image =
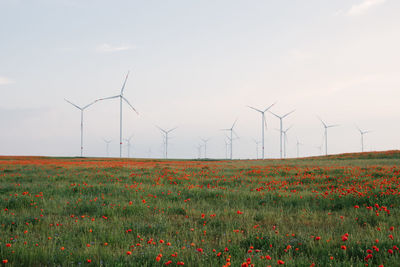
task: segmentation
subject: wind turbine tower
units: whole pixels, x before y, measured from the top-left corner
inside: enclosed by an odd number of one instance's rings
[[[300,145],[304,145],[302,143],[301,144],[297,138],[296,146],[297,152],[296,150],[297,154],[297,158],[299,158],[299,151]]]
[[[173,128],[169,130],[166,130],[161,128],[157,126],[162,133],[164,134],[165,142],[164,141],[165,145],[165,157],[167,160],[168,156],[168,134],[177,128],[178,127]]]
[[[269,110],[275,103],[266,108],[267,109],[262,110],[249,106],[248,107],[262,114],[262,134],[261,132],[262,140],[262,159],[264,159],[264,128],[267,129],[267,124],[265,118],[265,112]],[[258,152],[257,154],[257,159],[258,157]]]
[[[323,125],[324,129],[325,145],[325,155],[328,155],[328,128],[336,127],[340,125],[327,125],[323,120],[319,118],[321,122]]]
[[[122,156],[122,116],[122,100],[123,100],[138,114],[139,114],[136,110],[130,103],[123,95],[126,83],[129,75],[129,71],[128,71],[123,84],[119,95],[111,96],[112,97],[101,98],[97,100],[96,99],[96,103],[98,101],[110,99],[119,98],[120,100],[120,159]]]
[[[81,129],[80,133],[81,137],[81,141],[80,156],[83,157],[83,114],[84,110],[95,103],[97,101],[92,102],[89,104],[85,106],[81,107],[73,103],[66,99],[63,99],[67,102],[77,108],[81,111]]]
[[[258,146],[259,148],[260,141],[258,141],[254,139],[253,140],[256,145],[256,159],[258,159],[258,154],[259,156],[258,150]]]
[[[109,140],[103,139],[103,140],[106,144],[106,154],[108,158],[109,156],[109,145],[111,142],[111,140]]]
[[[204,146],[204,158],[207,158],[207,143],[210,139],[211,138],[206,139],[202,139],[201,137],[202,142],[203,140]]]
[[[283,137],[283,125],[282,120],[288,116],[296,110],[292,110],[291,112],[287,113],[282,116],[280,116],[270,111],[268,111],[280,120],[280,157],[282,160],[282,155],[283,143],[282,141]]]

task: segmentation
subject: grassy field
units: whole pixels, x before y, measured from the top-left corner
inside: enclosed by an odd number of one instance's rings
[[[400,225],[400,151],[389,151],[378,153],[348,154],[327,157],[285,160],[245,161],[192,161],[83,158],[0,157],[0,264],[8,266],[174,266],[178,265],[193,266],[313,266],[400,266],[400,238],[398,233]]]

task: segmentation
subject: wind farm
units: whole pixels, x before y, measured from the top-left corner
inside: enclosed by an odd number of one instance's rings
[[[399,37],[400,21],[400,1],[377,0],[327,1],[239,1],[235,0],[203,1],[26,1],[4,0],[0,2],[0,27],[3,38],[0,47],[0,267],[41,266],[144,266],[246,267],[351,266],[400,266],[400,107]]]

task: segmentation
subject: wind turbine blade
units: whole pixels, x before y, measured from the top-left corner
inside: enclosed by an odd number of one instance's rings
[[[120,95],[116,95],[116,96],[107,97],[98,99],[94,102],[105,100],[112,99],[120,97]]]
[[[222,131],[230,131],[232,129],[219,129]]]
[[[121,96],[124,101],[137,113],[138,116],[139,114],[136,110],[125,97]]]
[[[335,125],[330,125],[326,127],[328,128],[341,126],[337,124]]]
[[[175,127],[167,131],[168,133],[178,128],[179,127]]]
[[[238,119],[236,119],[231,128],[232,129],[233,129]]]
[[[82,108],[83,110],[87,108],[97,102],[95,101],[92,102]]]
[[[264,112],[256,108],[250,106],[246,106],[252,109],[261,113],[262,113]]]
[[[265,117],[264,115],[264,123],[265,129],[268,129],[267,124]]]
[[[82,110],[82,108],[73,103],[66,99],[64,99],[64,100],[77,108],[81,110]]]
[[[166,134],[167,132],[163,129],[156,125],[156,126],[158,129]]]
[[[270,108],[276,104],[276,102],[273,103],[273,104],[266,108],[263,112],[265,112],[269,110]]]
[[[294,126],[292,124],[291,126],[287,128],[284,132],[286,132]]]
[[[284,118],[293,113],[294,112],[296,111],[294,110],[291,111],[282,116],[282,118]]]
[[[317,117],[321,122],[324,126],[326,129],[327,127],[327,126],[322,119],[318,116]]]
[[[268,110],[269,112],[270,113],[278,118],[282,118],[281,117],[271,111]]]
[[[121,93],[119,94],[123,95],[123,92],[127,81],[129,74],[129,70],[124,81],[123,85],[121,89]]]

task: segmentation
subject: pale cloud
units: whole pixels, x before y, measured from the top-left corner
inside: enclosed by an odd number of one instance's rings
[[[0,76],[0,85],[5,85],[14,83],[15,82],[6,77],[2,76]]]
[[[346,13],[349,16],[356,16],[361,15],[369,11],[370,9],[383,4],[387,1],[385,0],[363,0],[361,3],[353,5]]]
[[[136,48],[134,45],[125,44],[119,45],[113,45],[105,43],[96,47],[96,51],[101,52],[118,52],[123,51],[132,50]]]

